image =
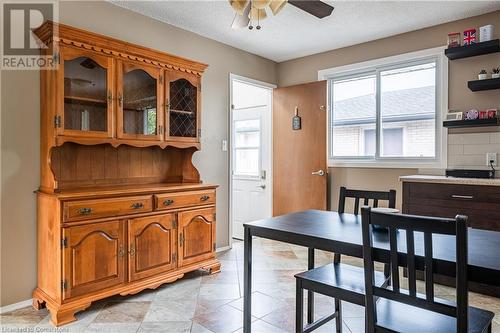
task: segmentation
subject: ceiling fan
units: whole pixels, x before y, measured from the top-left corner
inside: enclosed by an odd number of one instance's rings
[[[257,22],[256,29],[261,30],[260,21],[267,17],[266,8],[269,7],[273,15],[277,15],[286,4],[288,3],[308,13],[321,19],[330,15],[335,8],[319,0],[229,0],[230,5],[236,13],[231,28],[236,29],[247,27],[251,30],[253,29],[253,22]]]

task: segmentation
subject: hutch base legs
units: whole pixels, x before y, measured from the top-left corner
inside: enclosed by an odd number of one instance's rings
[[[212,275],[212,274],[219,273],[221,270],[221,266],[220,262],[217,262],[206,266],[202,266],[201,268],[207,271],[208,271],[208,273]]]
[[[33,291],[33,306],[36,310],[40,310],[46,307],[50,311],[52,325],[59,326],[76,321],[75,314],[88,308],[92,302],[115,295],[124,295],[136,294],[146,289],[155,289],[166,283],[171,283],[183,277],[185,273],[199,269],[203,269],[210,274],[214,274],[221,271],[221,264],[216,258],[212,258],[199,263],[190,265],[170,273],[128,283],[123,285],[119,285],[113,288],[105,289],[95,293],[81,297],[70,298],[61,302],[55,300],[38,287]]]

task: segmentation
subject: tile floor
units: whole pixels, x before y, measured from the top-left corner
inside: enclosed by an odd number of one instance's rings
[[[222,272],[214,275],[207,275],[201,272],[193,272],[173,284],[164,285],[155,290],[147,290],[134,296],[122,297],[114,297],[94,303],[88,310],[77,314],[78,321],[55,329],[49,322],[47,310],[35,311],[32,307],[23,308],[0,316],[1,332],[111,332],[115,333],[140,332],[205,332],[209,333],[242,332],[243,258],[243,242],[235,242],[232,250],[217,254],[222,264]],[[294,273],[304,270],[307,265],[307,250],[304,248],[262,239],[255,239],[254,246],[253,333],[266,333],[294,332],[294,305],[295,289]],[[344,316],[343,328],[345,333],[364,333],[364,308],[343,302]],[[470,304],[496,312],[493,332],[500,333],[500,299],[471,293]],[[333,307],[332,299],[324,297],[316,297],[316,315],[327,315]],[[332,254],[316,251],[316,265],[325,264],[333,260]],[[453,298],[454,292],[452,288],[436,286],[436,294],[443,298]],[[314,332],[334,332],[334,322],[332,321]],[[343,257],[343,261],[361,265],[360,259]]]

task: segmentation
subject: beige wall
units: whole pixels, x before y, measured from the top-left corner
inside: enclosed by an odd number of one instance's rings
[[[278,86],[287,86],[317,80],[319,70],[329,68],[425,49],[446,45],[446,39],[449,32],[461,31],[473,27],[477,28],[487,24],[495,24],[495,34],[498,39],[500,35],[500,11],[436,26],[391,37],[288,61],[278,64]],[[449,62],[449,109],[455,109],[466,110],[473,107],[479,109],[493,107],[500,108],[500,96],[497,90],[474,93],[468,90],[466,82],[477,78],[477,74],[483,67],[490,72],[492,68],[500,66],[500,53]],[[397,178],[402,175],[418,173],[417,169],[386,169],[364,168],[330,168],[331,196],[331,208],[336,210],[338,199],[338,190],[340,186],[356,187],[370,189],[394,189],[398,190],[397,205],[401,205],[401,187]],[[482,143],[477,143],[477,149],[482,148]]]
[[[276,66],[274,62],[165,24],[105,2],[61,2],[60,7],[60,22],[149,47],[209,64],[202,83],[203,89],[202,118],[203,129],[202,150],[195,154],[194,161],[200,172],[204,182],[219,184],[217,207],[218,224],[217,231],[217,246],[228,246],[228,154],[221,150],[221,140],[228,138],[228,78],[230,72],[272,83],[276,82]],[[37,71],[11,71],[2,73],[1,108],[2,189],[1,216],[1,306],[29,299],[36,284],[36,208],[34,191],[39,185],[39,75]]]

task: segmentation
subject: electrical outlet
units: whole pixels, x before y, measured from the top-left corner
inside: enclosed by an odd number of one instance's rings
[[[489,166],[497,166],[497,154],[495,153],[487,153],[486,156],[486,165]]]

